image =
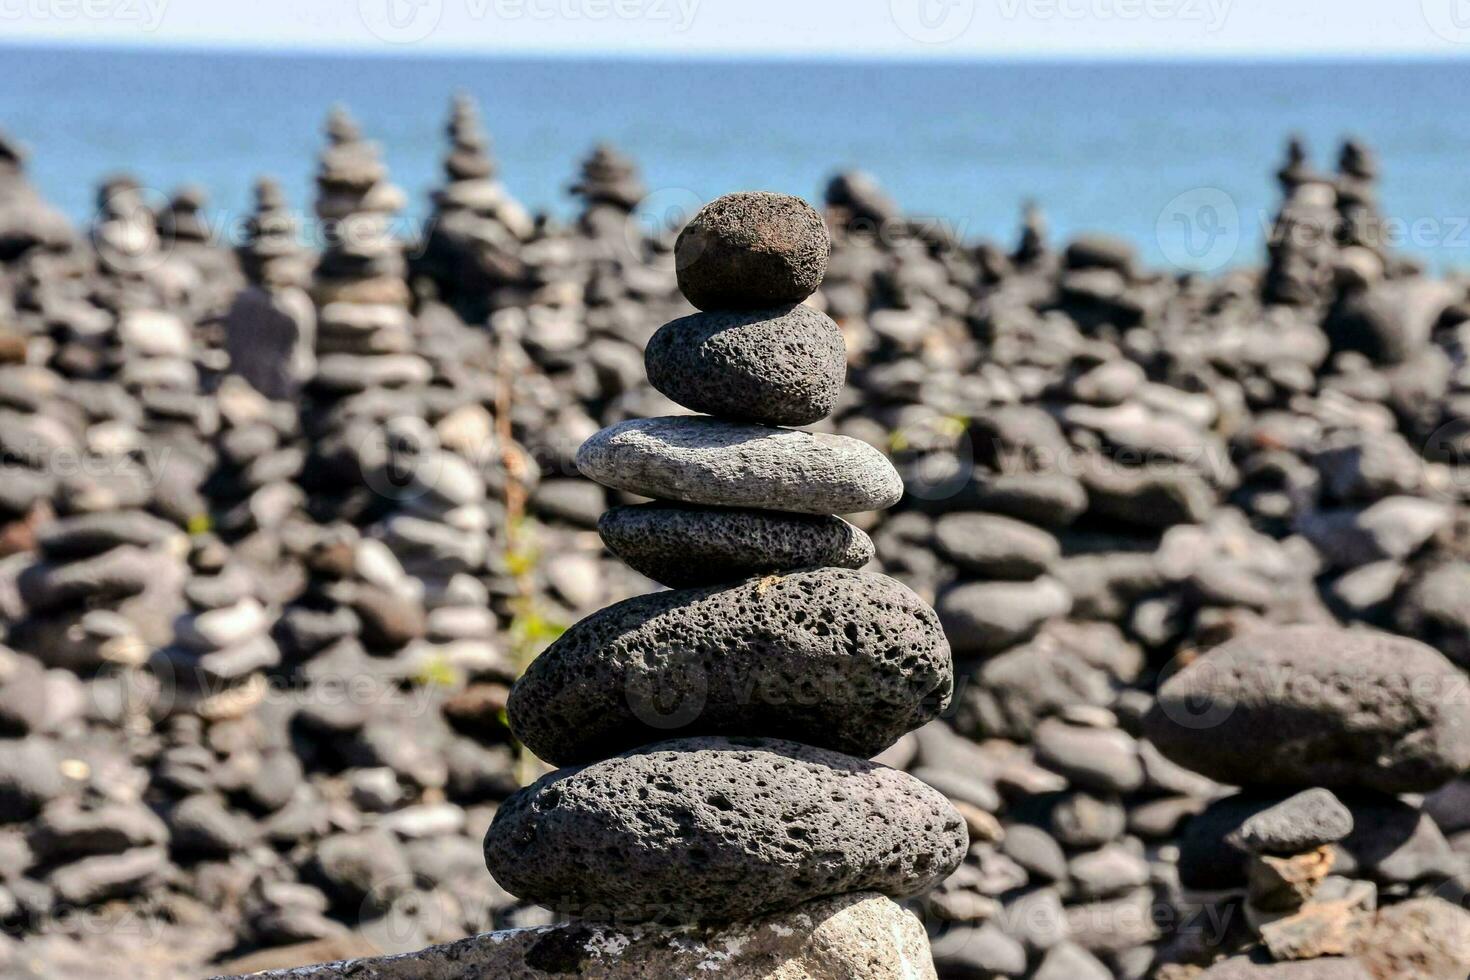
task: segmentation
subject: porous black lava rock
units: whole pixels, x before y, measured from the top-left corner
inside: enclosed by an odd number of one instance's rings
[[[1235,785],[1374,789],[1394,794],[1432,790],[1470,768],[1470,706],[1462,696],[1464,676],[1438,652],[1418,641],[1375,632],[1314,627],[1291,627],[1253,631],[1213,650],[1165,681],[1146,720],[1146,734],[1173,761],[1224,783]]]
[[[498,882],[510,892],[568,914],[621,921],[723,921],[789,908],[813,898],[871,889],[897,898],[917,894],[947,876],[962,861],[969,842],[964,821],[944,797],[907,774],[876,764],[788,741],[753,738],[695,738],[658,743],[582,768],[551,774],[513,796],[499,808],[485,843],[487,865]]]
[[[836,517],[741,509],[693,507],[654,503],[610,509],[598,521],[598,530],[608,549],[632,568],[668,587],[679,588],[735,581],[753,575],[811,567],[861,568],[873,559],[874,547],[867,533]]]
[[[579,448],[575,463],[583,475],[603,485],[662,499],[717,506],[750,507],[811,514],[844,514],[890,507],[902,497],[903,483],[885,455],[867,444],[845,436],[775,428],[698,416],[633,419],[602,429]]]
[[[579,621],[528,668],[511,692],[508,709],[513,732],[535,754],[557,765],[579,764],[670,735],[746,734],[794,739],[863,756],[873,756],[947,707],[954,683],[949,648],[933,611],[908,588],[884,576],[843,569],[826,568],[701,589],[656,593],[622,601]]]
[[[840,329],[827,315],[804,305],[744,312],[699,313],[667,323],[652,336],[643,355],[649,381],[655,388],[686,408],[728,419],[775,425],[801,426],[817,422],[831,413],[846,379],[846,350]]]
[[[799,303],[817,289],[825,275],[831,240],[821,215],[801,198],[769,192],[743,192],[722,196],[701,209],[679,234],[674,251],[679,288],[690,303],[703,310],[755,309],[787,303]]]

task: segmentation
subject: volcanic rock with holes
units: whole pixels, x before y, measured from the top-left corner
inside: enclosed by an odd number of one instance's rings
[[[599,524],[609,549],[673,585],[705,584],[626,600],[578,622],[533,663],[513,688],[507,709],[512,729],[530,750],[563,768],[518,793],[499,808],[484,845],[490,872],[513,894],[575,916],[629,922],[718,923],[786,912],[809,902],[867,890],[900,899],[926,891],[961,864],[969,841],[965,819],[941,793],[905,773],[865,760],[936,716],[949,703],[953,685],[951,655],[935,612],[895,580],[857,568],[873,554],[868,538],[836,515],[891,507],[903,486],[885,457],[858,440],[782,428],[814,422],[831,410],[846,373],[841,336],[824,314],[798,304],[819,285],[829,245],[823,221],[803,201],[772,194],[739,194],[717,200],[694,218],[681,241],[700,235],[698,262],[680,253],[680,288],[707,312],[665,325],[645,353],[648,374],[658,388],[686,407],[718,414],[631,420],[593,435],[576,455],[582,473],[606,485],[656,499],[654,504],[616,509]]]

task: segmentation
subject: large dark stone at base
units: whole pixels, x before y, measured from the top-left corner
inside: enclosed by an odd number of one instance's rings
[[[485,841],[486,863],[499,884],[517,896],[591,921],[729,921],[787,909],[814,898],[871,889],[898,898],[920,893],[951,873],[964,857],[969,842],[964,821],[943,796],[907,774],[869,762],[791,742],[750,738],[707,738],[660,743],[580,769],[552,773],[501,805]]]
[[[809,307],[800,305],[748,312],[701,313],[671,321],[656,332],[644,350],[648,381],[661,392],[686,408],[724,418],[773,425],[801,426],[817,422],[832,412],[846,377],[846,350],[840,329],[828,316]]]
[[[822,215],[800,198],[769,192],[741,192],[720,197],[700,210],[678,236],[674,251],[679,288],[691,304],[703,310],[755,309],[787,303],[799,303],[817,289],[825,275],[831,243]]]
[[[746,734],[794,739],[866,757],[882,751],[907,732],[936,716],[949,701],[954,680],[949,648],[934,612],[907,587],[882,575],[830,568],[694,590],[655,593],[619,602],[578,622],[530,666],[512,690],[508,710],[513,732],[535,754],[557,765],[580,764],[673,735]]]
[[[1250,632],[1209,652],[1164,682],[1145,724],[1148,737],[1171,760],[1222,783],[1251,786],[1361,788],[1396,794],[1434,790],[1470,767],[1470,711],[1463,674],[1434,649],[1410,639],[1369,631],[1314,627],[1294,627]]]
[[[687,507],[658,504],[618,507],[604,513],[597,527],[607,548],[632,568],[668,587],[681,588],[735,581],[749,576],[812,567],[860,568],[873,559],[874,547],[867,534],[837,517],[742,509]]]

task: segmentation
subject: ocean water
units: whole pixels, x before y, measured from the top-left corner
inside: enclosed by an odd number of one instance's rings
[[[384,150],[395,180],[413,200],[407,221],[423,215],[445,146],[442,130],[452,92],[463,89],[478,98],[509,189],[530,207],[569,215],[575,206],[565,192],[579,161],[597,140],[609,140],[638,160],[651,191],[650,221],[734,189],[765,188],[817,198],[831,173],[854,166],[871,172],[904,208],[973,239],[1013,240],[1021,202],[1032,197],[1043,206],[1056,237],[1096,229],[1131,239],[1152,264],[1207,268],[1258,261],[1276,198],[1274,174],[1288,133],[1301,132],[1319,165],[1331,166],[1342,137],[1355,134],[1377,148],[1383,172],[1382,201],[1392,242],[1438,268],[1470,265],[1470,62],[1248,63],[942,63],[428,58],[0,47],[0,127],[30,144],[32,177],[50,199],[78,221],[90,217],[98,178],[125,169],[161,193],[185,180],[205,187],[222,228],[243,214],[257,173],[281,178],[297,207],[308,207],[323,114],[333,101],[345,103]]]

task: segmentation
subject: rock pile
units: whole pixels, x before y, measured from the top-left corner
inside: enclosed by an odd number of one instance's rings
[[[594,235],[606,230],[620,233],[625,219],[638,205],[647,193],[633,161],[608,144],[599,144],[582,164],[580,177],[571,187],[571,192],[583,200],[584,207],[580,220],[581,227]]]
[[[1423,908],[1431,918],[1418,937],[1427,976],[1456,975],[1470,964],[1452,953],[1469,919],[1424,894],[1425,887],[1452,875],[1459,862],[1436,824],[1403,794],[1435,791],[1470,768],[1470,706],[1462,696],[1464,677],[1445,657],[1414,640],[1366,631],[1301,626],[1251,631],[1199,657],[1164,683],[1145,722],[1146,733],[1165,757],[1241,791],[1212,802],[1186,829],[1178,865],[1182,885],[1206,894],[1240,893],[1246,923],[1270,962],[1325,961],[1349,970],[1358,962],[1369,975],[1380,976],[1374,963],[1380,904],[1403,903],[1392,915]],[[1203,976],[1272,976],[1271,968],[1238,964],[1211,968]]]
[[[37,535],[39,559],[21,572],[17,585],[27,615],[10,629],[10,643],[48,666],[63,667],[84,675],[112,666],[134,666],[147,662],[153,651],[166,645],[173,639],[173,619],[184,611],[183,588],[188,576],[186,539],[178,527],[142,509],[143,499],[128,505],[113,494],[100,490],[77,498]]]
[[[46,204],[25,177],[26,152],[19,143],[0,132],[0,260],[11,261],[38,247],[43,250],[64,248],[73,241],[72,231],[64,216]]]
[[[224,345],[230,360],[229,372],[245,379],[254,389],[272,400],[292,400],[315,371],[315,310],[306,289],[310,282],[312,261],[298,240],[297,224],[276,181],[263,177],[255,186],[255,211],[244,227],[244,239],[239,250],[239,261],[249,284],[236,295],[224,321]]]
[[[434,211],[426,226],[421,252],[412,261],[414,276],[424,276],[434,283],[439,298],[457,310],[466,322],[482,322],[490,312],[489,301],[496,290],[521,282],[527,274],[520,247],[535,231],[531,218],[497,179],[498,168],[472,98],[462,95],[455,98],[447,131],[451,146],[444,160],[445,184],[433,196]]]
[[[402,192],[387,181],[387,172],[376,145],[363,139],[358,125],[342,107],[335,107],[324,126],[329,145],[321,156],[317,177],[318,193],[315,210],[322,221],[326,247],[316,269],[315,292],[321,306],[336,301],[406,305],[408,300],[404,278],[406,263],[400,244],[393,238],[391,219],[406,204]]]
[[[829,243],[821,218],[801,200],[762,192],[723,197],[699,212],[680,237],[678,270],[683,293],[711,308],[663,327],[645,355],[650,379],[673,400],[714,415],[631,420],[598,432],[577,453],[578,468],[597,482],[656,500],[608,512],[599,528],[611,551],[677,589],[622,602],[579,622],[535,661],[513,688],[508,709],[513,732],[541,758],[567,767],[540,780],[501,805],[484,843],[490,872],[511,892],[575,917],[621,922],[726,922],[785,912],[810,901],[869,890],[901,898],[924,891],[955,869],[968,845],[964,820],[940,794],[908,775],[863,760],[936,715],[950,700],[950,654],[935,615],[918,597],[890,578],[857,570],[872,554],[865,534],[833,515],[891,507],[903,489],[883,456],[857,440],[781,427],[813,423],[829,413],[845,374],[841,334],[826,316],[799,305],[820,283]],[[691,580],[721,583],[686,589]]]

